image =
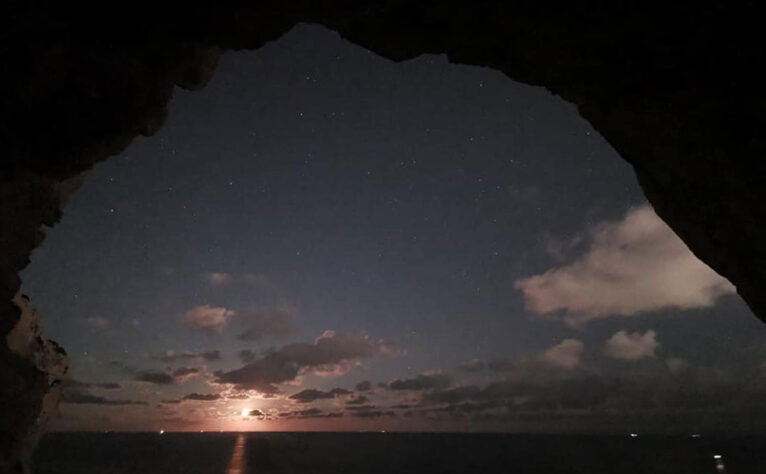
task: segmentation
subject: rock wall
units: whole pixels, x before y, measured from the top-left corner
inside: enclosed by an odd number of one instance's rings
[[[68,4],[44,9],[30,2],[13,4],[6,10],[0,54],[3,63],[0,141],[4,145],[0,163],[0,350],[0,472],[23,472],[23,462],[55,396],[47,396],[64,366],[56,346],[28,327],[28,302],[17,296],[20,286],[18,274],[28,263],[30,253],[43,239],[42,227],[56,224],[64,198],[79,184],[80,175],[94,164],[122,151],[136,135],[152,135],[161,125],[175,86],[193,89],[204,86],[213,73],[219,51],[257,48],[302,21],[320,22],[353,41],[395,61],[427,53],[446,53],[452,62],[492,67],[518,81],[544,86],[572,103],[635,169],[645,193],[657,211],[699,257],[732,282],[759,318],[766,320],[766,226],[766,189],[763,185],[766,117],[762,50],[756,3],[615,2],[471,1],[403,1],[304,0],[289,2],[264,1],[248,6],[198,2],[179,8],[119,6],[76,8]],[[19,351],[18,334],[28,334],[28,351]]]

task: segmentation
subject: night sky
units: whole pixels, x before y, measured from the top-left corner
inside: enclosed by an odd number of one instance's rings
[[[73,365],[56,429],[139,430],[352,430],[363,429],[585,432],[672,431],[746,431],[766,427],[761,401],[766,394],[766,327],[751,314],[732,286],[695,258],[649,208],[629,165],[569,105],[543,89],[519,84],[493,70],[449,64],[445,56],[425,56],[396,64],[345,41],[325,28],[303,25],[255,52],[226,53],[211,83],[199,92],[176,91],[166,124],[155,137],[138,139],[124,152],[91,171],[23,275],[23,290],[43,316],[45,333],[67,348]]]

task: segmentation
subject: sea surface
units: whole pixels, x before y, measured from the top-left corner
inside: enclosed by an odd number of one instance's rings
[[[34,473],[39,474],[97,473],[102,474],[152,473],[216,474],[309,473],[324,474],[396,474],[464,473],[479,474],[561,474],[565,473],[610,474],[698,474],[711,473],[745,474],[766,473],[766,437],[728,438],[565,436],[554,435],[403,433],[316,433],[296,432],[251,433],[50,433],[42,439],[34,459]]]

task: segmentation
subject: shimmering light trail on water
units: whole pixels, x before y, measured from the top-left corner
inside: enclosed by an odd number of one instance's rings
[[[246,438],[244,434],[239,434],[236,440],[232,456],[225,474],[246,474],[245,446],[245,442]]]

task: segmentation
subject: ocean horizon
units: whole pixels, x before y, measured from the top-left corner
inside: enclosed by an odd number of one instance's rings
[[[649,474],[758,473],[766,463],[766,437],[753,436],[735,437],[636,435],[580,435],[436,432],[314,432],[310,431],[252,432],[53,432],[43,437],[33,460],[34,473],[42,474],[106,473],[110,474],[147,473],[232,474],[281,473],[402,473],[425,474],[435,473],[608,474]]]

